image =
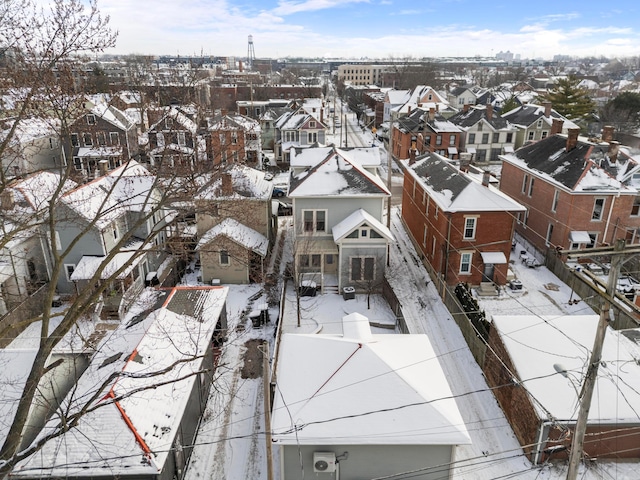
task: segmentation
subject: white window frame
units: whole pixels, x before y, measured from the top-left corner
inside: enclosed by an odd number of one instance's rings
[[[219,250],[219,262],[221,266],[229,266],[230,264],[230,256],[228,250]]]
[[[468,240],[474,240],[475,238],[477,226],[477,222],[478,216],[465,216],[464,218],[463,235],[463,239]],[[469,229],[471,233],[469,237],[468,233]],[[468,224],[471,222],[471,225]]]
[[[460,265],[459,274],[464,275],[471,275],[472,271],[473,252],[460,252]],[[467,262],[464,260],[468,258]]]
[[[528,182],[529,178],[528,174],[524,174],[522,185],[521,193],[526,193],[527,189]]]
[[[75,271],[76,265],[74,264],[64,264],[64,268],[67,282],[71,283],[73,282],[70,278],[74,271]],[[71,267],[71,271],[69,271],[69,267]]]
[[[545,239],[545,245],[548,246],[551,244],[551,237],[553,232],[554,226],[554,224],[550,222],[548,225],[547,231]]]
[[[551,211],[554,212],[558,211],[557,210],[558,205],[559,201],[560,191],[556,189],[554,193],[554,197],[553,198]]]
[[[120,137],[118,132],[110,132],[109,135],[110,139],[110,143],[112,146],[115,145],[120,145]],[[115,138],[115,142],[114,140]]]
[[[531,176],[529,184],[528,193],[528,197],[532,197],[533,190],[535,177]]]
[[[179,131],[181,132],[177,132],[177,142],[179,146],[186,146],[186,133],[183,131]]]
[[[602,221],[606,203],[606,198],[604,197],[595,197],[594,200],[593,208],[592,212],[591,221]],[[600,201],[601,203],[600,211],[597,214],[596,210],[596,206],[597,206]]]
[[[94,114],[87,114],[86,118],[87,120],[87,124],[90,125],[95,125],[96,123],[96,118]]]

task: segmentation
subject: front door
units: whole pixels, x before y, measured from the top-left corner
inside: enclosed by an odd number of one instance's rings
[[[495,267],[494,264],[485,264],[484,266],[483,277],[482,281],[485,282],[493,282],[494,274]]]

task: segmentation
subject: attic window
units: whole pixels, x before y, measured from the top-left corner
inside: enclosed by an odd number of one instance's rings
[[[95,125],[96,122],[95,115],[91,114],[88,114],[86,118],[87,118],[87,124],[90,125]]]

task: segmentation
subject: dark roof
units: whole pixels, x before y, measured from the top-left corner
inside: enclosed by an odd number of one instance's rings
[[[468,128],[478,123],[483,119],[488,123],[496,130],[502,129],[508,127],[508,122],[494,111],[491,119],[489,120],[486,115],[487,111],[485,106],[469,108],[468,112],[461,111],[449,117],[449,121],[462,128]]]
[[[462,94],[466,91],[470,89],[469,88],[465,86],[459,86],[450,90],[451,95],[456,96],[458,96]]]
[[[471,182],[471,180],[454,167],[444,158],[435,154],[430,153],[416,158],[416,165],[412,167],[418,177],[421,177],[425,184],[436,192],[442,193],[445,191],[451,191],[450,200],[452,203],[456,198]]]
[[[546,174],[569,189],[574,189],[589,164],[585,161],[592,156],[594,147],[600,151],[602,147],[586,142],[578,141],[575,148],[566,152],[567,135],[554,135],[518,149],[514,155],[526,163],[529,168]],[[605,152],[608,147],[604,147]]]
[[[528,126],[532,124],[542,117],[544,117],[545,107],[531,104],[526,104],[521,107],[511,110],[503,115],[503,118],[514,124],[525,126]],[[552,108],[550,117],[565,120],[567,120]],[[551,123],[550,118],[548,123]]]

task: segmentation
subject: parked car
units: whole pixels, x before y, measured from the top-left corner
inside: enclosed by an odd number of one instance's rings
[[[281,201],[277,201],[277,215],[280,216],[291,216],[292,214],[292,205]]]
[[[283,189],[279,188],[275,187],[277,188],[273,188],[273,197],[280,198],[284,196],[285,196],[286,193]]]

